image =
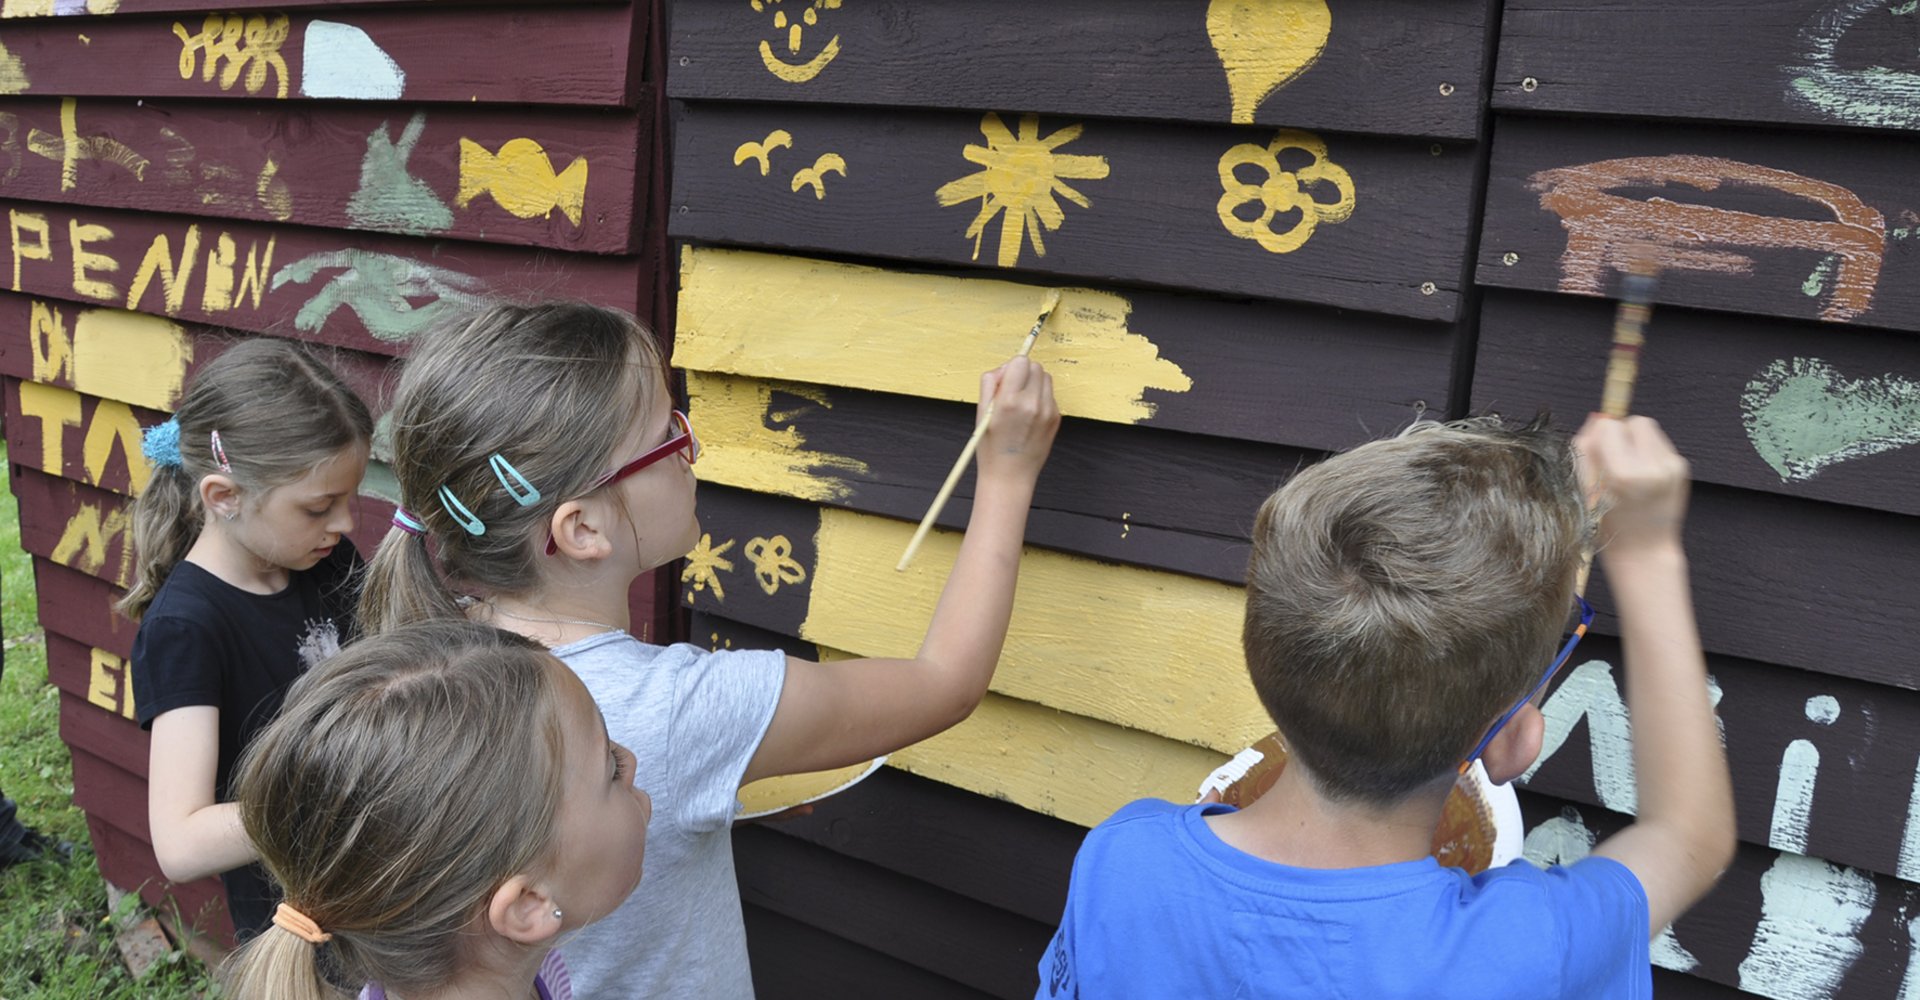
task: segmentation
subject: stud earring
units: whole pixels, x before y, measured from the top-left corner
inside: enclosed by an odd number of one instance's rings
[[[555,919],[559,920],[563,918],[563,910],[557,908],[552,911]]]

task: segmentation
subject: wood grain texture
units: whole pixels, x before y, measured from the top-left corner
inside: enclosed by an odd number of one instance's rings
[[[984,1000],[991,995],[964,986],[877,951],[862,946],[773,911],[749,904],[742,907],[755,994],[761,1000],[813,1000],[820,997],[896,996],[944,1000]]]
[[[130,657],[138,626],[112,611],[112,604],[124,593],[106,580],[59,564],[43,557],[32,558],[35,590],[46,620],[52,623],[55,632],[90,647],[97,647],[124,659]]]
[[[1417,140],[1241,130],[1048,117],[1029,122],[1015,116],[701,103],[683,104],[675,125],[673,237],[773,249],[842,253],[1023,271],[1076,280],[1137,282],[1257,298],[1283,299],[1437,320],[1454,319],[1472,205],[1473,157],[1468,151]],[[768,174],[742,147],[771,145]],[[1030,176],[1058,179],[1050,190],[1027,191]]]
[[[74,803],[91,816],[96,816],[143,841],[151,843],[148,815],[145,778],[123,769],[84,748],[70,745],[74,779]]]
[[[449,32],[444,13],[431,9],[360,10],[341,14],[272,11],[115,17],[88,23],[82,32],[63,19],[24,19],[7,24],[3,40],[16,76],[12,92],[79,97],[110,96],[165,98],[349,98],[421,101],[633,106],[639,91],[637,50],[644,47],[647,22],[637,5],[551,4],[516,9],[482,6],[460,12],[460,31]]]
[[[1633,411],[1656,418],[1690,462],[1696,480],[1912,515],[1920,514],[1920,343],[1910,335],[1824,326],[1805,321],[1772,321],[1675,308],[1655,312],[1633,398]],[[1472,407],[1521,417],[1546,406],[1568,423],[1596,408],[1611,341],[1612,305],[1587,299],[1498,291],[1487,295],[1480,325]]]
[[[523,112],[483,108],[369,108],[347,104],[255,106],[238,109],[223,104],[111,99],[14,100],[0,112],[0,194],[28,200],[479,240],[600,253],[635,252],[646,206],[637,201],[648,181],[651,108],[638,114],[554,109],[532,119]]]
[[[1405,425],[1421,412],[1446,413],[1453,334],[1432,324],[1282,304],[1136,291],[1068,288],[1032,353],[1054,375],[1056,395],[1065,415],[1232,438],[1326,449],[1347,447]],[[1023,340],[1038,315],[1044,288],[992,279],[897,271],[796,257],[694,247],[683,251],[674,363],[688,369],[882,391],[972,404],[978,398],[979,374],[1002,363]]]
[[[1575,4],[1538,0],[1520,0],[1504,5],[1497,70],[1493,80],[1493,105],[1499,110],[1920,130],[1920,76],[1913,63],[1920,28],[1901,4],[1859,0],[1716,0],[1677,5],[1650,0],[1612,0]]]
[[[1057,114],[1224,122],[1471,139],[1478,133],[1476,101],[1490,10],[1479,0],[1438,3],[1409,0],[1331,6],[1331,20],[1294,38],[1284,30],[1292,10],[1248,17],[1245,46],[1268,47],[1275,64],[1242,72],[1237,96],[1223,62],[1251,58],[1242,45],[1210,36],[1207,12],[1199,3],[1173,7],[1144,0],[1112,4],[1083,0],[1040,6],[1008,0],[930,6],[895,0],[817,11],[817,23],[803,27],[797,54],[775,17],[800,18],[801,4],[768,4],[764,11],[715,0],[680,0],[673,4],[671,94],[677,98],[882,105],[930,108],[1013,108]],[[786,80],[769,62],[804,66],[814,74],[805,80]],[[835,54],[813,66],[829,46]]]
[[[1715,889],[1673,925],[1673,937],[1694,977],[1768,997],[1884,998],[1896,994],[1912,958],[1908,917],[1920,899],[1920,886],[1829,864],[1825,861],[1744,845]],[[1620,829],[1630,818],[1598,809],[1581,807],[1524,791],[1520,802],[1535,854],[1554,846],[1563,861],[1585,852],[1588,835],[1603,839]],[[1670,951],[1666,961],[1671,964],[1683,957]]]
[[[1920,215],[1912,196],[1911,165],[1920,149],[1920,138],[1834,135],[1812,142],[1782,142],[1766,132],[1705,127],[1585,122],[1514,117],[1503,119],[1494,145],[1476,279],[1484,285],[1598,295],[1613,292],[1613,272],[1639,243],[1650,247],[1661,265],[1659,303],[1912,331],[1920,329]]]
[[[764,908],[907,962],[990,995],[1009,998],[1032,996],[1040,953],[1052,935],[1052,927],[945,892],[922,883],[753,825],[734,830],[735,860],[743,903]]]
[[[255,332],[284,332],[319,342],[391,355],[448,309],[495,296],[511,298],[569,296],[643,313],[652,288],[642,281],[643,266],[637,259],[568,254],[563,263],[539,252],[471,243],[435,243],[399,237],[233,222],[204,223],[193,217],[0,201],[10,227],[9,252],[0,272],[0,288],[97,307],[104,305]]]

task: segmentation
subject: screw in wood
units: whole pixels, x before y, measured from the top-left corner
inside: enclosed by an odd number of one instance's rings
[[[1437,286],[1433,281],[1422,282],[1420,289],[1421,294],[1429,296],[1434,295],[1437,291]]]
[[[1507,266],[1513,266],[1519,262],[1519,255],[1515,252],[1509,251],[1503,255],[1502,260],[1503,264]]]
[[[1439,93],[1443,96],[1451,96],[1455,91],[1454,84],[1443,82],[1438,87]]]
[[[1523,79],[1521,83],[1521,89],[1526,92],[1530,93],[1538,89],[1539,81],[1535,78],[1530,76]]]
[[[1443,154],[1443,146],[1438,143],[1430,144],[1430,154],[1434,156],[1439,156]]]

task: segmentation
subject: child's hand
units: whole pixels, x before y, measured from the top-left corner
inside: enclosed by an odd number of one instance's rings
[[[1595,414],[1574,438],[1581,479],[1589,498],[1603,514],[1597,543],[1603,555],[1628,553],[1663,546],[1679,546],[1689,490],[1689,466],[1654,420],[1640,416],[1616,419]]]
[[[990,477],[1020,477],[1032,482],[1043,466],[1060,423],[1060,413],[1054,395],[1051,377],[1039,364],[1017,356],[995,370],[982,374],[980,412],[984,415],[987,400],[992,400],[993,410],[986,434],[978,451],[979,474],[982,481]]]

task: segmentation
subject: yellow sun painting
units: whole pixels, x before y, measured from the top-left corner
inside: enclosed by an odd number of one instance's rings
[[[978,260],[983,234],[996,215],[1002,214],[997,264],[1002,267],[1016,267],[1025,239],[1030,238],[1037,255],[1046,255],[1041,229],[1058,230],[1066,218],[1055,194],[1087,209],[1091,206],[1087,197],[1062,181],[1106,178],[1110,170],[1105,156],[1062,154],[1054,151],[1081,136],[1084,127],[1076,123],[1042,138],[1037,114],[1020,117],[1018,135],[1008,129],[997,114],[987,113],[980,124],[987,145],[968,144],[961,155],[983,169],[939,187],[935,195],[941,207],[948,207],[978,198],[982,206],[965,233],[974,240],[973,259]]]

